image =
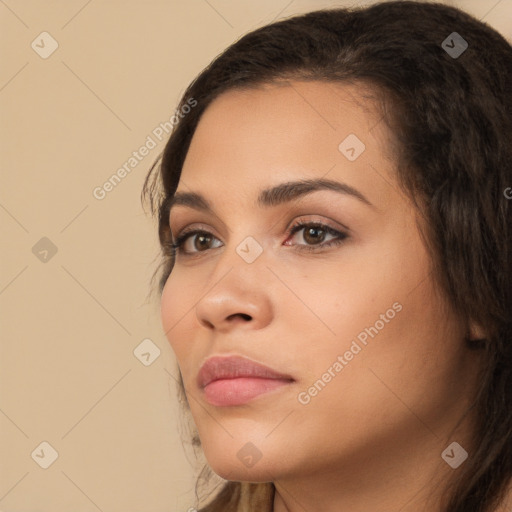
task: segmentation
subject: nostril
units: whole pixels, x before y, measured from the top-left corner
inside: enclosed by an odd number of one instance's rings
[[[214,327],[214,326],[210,321],[206,320],[203,320],[201,321],[203,325],[209,329],[213,329]]]
[[[228,319],[232,319],[234,317],[240,317],[245,320],[251,320],[251,316],[247,314],[239,313],[228,316]]]

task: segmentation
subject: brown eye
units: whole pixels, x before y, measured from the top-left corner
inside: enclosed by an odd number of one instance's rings
[[[207,250],[215,247],[211,246],[212,242],[217,239],[212,234],[205,231],[197,230],[183,233],[177,237],[176,242],[172,244],[172,249],[174,253],[179,253],[184,255],[195,254],[208,251]]]
[[[332,246],[341,244],[348,236],[344,233],[324,224],[318,223],[300,223],[291,228],[289,239],[283,244],[287,246],[295,245],[301,250],[320,250]],[[209,250],[222,246],[221,242],[209,232],[202,230],[195,230],[182,233],[177,237],[176,242],[171,244],[171,250],[174,255],[178,254],[185,256],[199,255],[201,253],[205,253]],[[294,238],[296,233],[303,231],[302,238],[304,243],[290,243],[290,239]],[[327,236],[333,237],[325,242]],[[220,243],[214,245],[216,240]]]
[[[320,223],[299,223],[291,228],[291,236],[284,245],[297,245],[300,250],[317,250],[342,243],[347,236],[346,234],[328,226]],[[303,231],[302,238],[305,243],[298,243],[300,242],[291,243],[289,240],[295,237],[296,233]],[[324,243],[326,236],[334,237]]]
[[[309,227],[304,230],[303,239],[309,244],[315,244],[320,243],[324,240],[326,232],[322,228],[314,226],[316,227]]]
[[[193,247],[199,251],[202,251],[208,249],[208,245],[211,243],[212,239],[211,235],[205,234],[196,234],[194,239],[193,237]]]

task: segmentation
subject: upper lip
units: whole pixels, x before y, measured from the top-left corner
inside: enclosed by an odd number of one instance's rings
[[[226,357],[214,356],[208,359],[202,366],[198,374],[197,380],[199,387],[203,388],[211,382],[220,379],[230,379],[246,377],[274,379],[295,380],[290,376],[276,371],[266,366],[241,356],[230,356]]]

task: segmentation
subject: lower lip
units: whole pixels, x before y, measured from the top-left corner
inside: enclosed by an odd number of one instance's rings
[[[272,391],[292,382],[290,380],[243,377],[245,378],[220,379],[212,382],[205,386],[204,391],[206,400],[211,404],[215,406],[235,406],[244,404],[258,396]]]

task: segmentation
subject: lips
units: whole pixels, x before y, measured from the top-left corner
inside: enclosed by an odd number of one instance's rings
[[[203,392],[205,400],[214,406],[237,406],[245,404],[260,395],[269,393],[295,381],[290,375],[284,374],[240,356],[220,357],[216,356],[207,360],[200,370],[197,380],[198,385]]]
[[[207,360],[202,366],[198,375],[198,384],[200,388],[203,388],[212,382],[220,379],[251,378],[271,379],[288,380],[293,381],[294,379],[289,375],[280,373],[270,368],[240,356],[235,356],[223,357],[215,356]]]

